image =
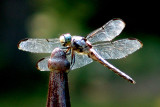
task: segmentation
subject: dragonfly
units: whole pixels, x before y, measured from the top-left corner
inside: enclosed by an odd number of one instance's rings
[[[62,48],[66,52],[68,60],[69,60],[72,66],[71,66],[70,70],[73,70],[84,66],[89,64],[93,62],[93,60],[98,62],[100,63],[112,71],[116,74],[134,84],[136,83],[131,77],[114,66],[107,61],[107,59],[119,59],[124,58],[130,54],[131,54],[141,48],[142,48],[143,45],[141,41],[135,38],[127,38],[113,41],[113,39],[119,35],[123,30],[125,26],[125,22],[122,19],[118,18],[114,18],[105,24],[101,27],[95,30],[89,34],[85,37],[79,36],[73,36],[72,37],[70,33],[63,34],[58,38],[49,39],[33,38],[29,38],[21,40],[18,44],[18,48],[21,50],[30,52],[35,53],[50,53],[54,50],[53,49],[58,47]],[[37,62],[37,68],[41,71],[50,71],[48,67],[48,61],[50,57],[49,56],[44,58],[43,58]]]

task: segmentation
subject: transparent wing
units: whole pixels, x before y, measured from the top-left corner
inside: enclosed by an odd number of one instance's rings
[[[37,65],[37,69],[41,71],[50,71],[48,67],[48,61],[50,57],[45,57],[47,58],[43,58],[38,61],[36,67]]]
[[[79,68],[91,63],[92,62],[94,61],[86,55],[84,54],[79,54],[75,52],[75,63],[71,69],[71,70]],[[70,62],[71,62],[71,55],[68,55],[67,57]]]
[[[125,27],[125,23],[120,19],[113,19],[111,20],[104,25],[100,28],[99,28],[96,30],[90,33],[86,38],[88,40],[92,43],[103,41],[110,41],[120,34],[124,28]]]
[[[54,48],[59,47],[61,47],[61,45],[58,38],[52,39],[33,39],[29,38],[31,39],[25,39],[20,41],[18,45],[18,47],[20,50],[36,53],[50,53],[52,52]]]
[[[79,68],[84,66],[94,61],[86,55],[79,54],[75,53],[75,63],[71,70]],[[49,71],[48,65],[48,61],[50,57],[45,57],[47,58],[43,58],[37,62],[37,69],[41,71]],[[71,62],[71,55],[67,55],[68,60]]]
[[[119,59],[125,57],[134,52],[143,46],[143,44],[138,40],[134,38],[131,39],[127,38],[128,39],[123,39],[112,42],[109,42],[101,43],[93,45],[93,49],[95,49],[97,53],[105,59]]]

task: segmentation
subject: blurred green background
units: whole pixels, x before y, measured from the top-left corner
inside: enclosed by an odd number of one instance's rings
[[[18,50],[17,44],[21,39],[28,38],[55,38],[64,33],[70,33],[73,35],[78,35],[85,36],[92,31],[101,26],[111,19],[114,18],[122,18],[126,23],[126,27],[120,36],[115,39],[133,37],[140,39],[144,44],[143,48],[123,59],[117,60],[107,60],[112,64],[132,77],[137,82],[134,86],[118,76],[100,64],[96,62],[79,69],[71,71],[69,74],[69,87],[72,107],[160,107],[160,37],[159,22],[160,16],[158,13],[158,7],[156,6],[156,2],[150,1],[141,2],[137,1],[129,1],[121,2],[123,1],[99,0],[1,0],[0,7],[0,107],[45,107],[47,98],[49,72],[41,72],[36,69],[35,65],[37,61],[43,57],[49,56],[46,54],[37,54],[29,53]]]

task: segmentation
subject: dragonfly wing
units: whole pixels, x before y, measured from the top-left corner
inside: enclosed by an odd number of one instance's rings
[[[59,47],[61,47],[61,45],[58,38],[52,39],[33,39],[29,38],[31,39],[25,39],[20,41],[18,45],[18,47],[20,50],[36,53],[50,53],[52,52],[54,48]]]
[[[100,28],[99,28],[96,30],[90,33],[86,38],[88,40],[92,43],[94,43],[102,41],[110,41],[120,34],[124,28],[125,26],[124,20],[123,22],[121,19],[113,19],[111,20],[104,25]]]
[[[79,68],[84,66],[94,61],[86,55],[81,55],[75,52],[75,63],[71,69],[71,70]],[[47,58],[43,58],[37,62],[37,69],[41,71],[49,71],[48,65],[48,61],[50,57],[45,57]],[[68,60],[71,62],[71,55],[67,55]]]
[[[37,65],[37,69],[41,71],[50,71],[48,67],[48,61],[50,57],[45,57],[47,58],[43,58],[38,61],[36,67]]]
[[[126,38],[128,39],[123,39],[112,42],[109,42],[101,43],[93,45],[93,49],[95,49],[97,53],[105,59],[118,59],[123,58],[134,52],[142,47],[143,45],[140,41],[134,38]]]
[[[94,61],[92,59],[88,57],[88,55],[83,54],[79,54],[75,52],[75,62],[72,68],[71,69],[71,70],[79,68],[91,63],[92,62]],[[67,57],[70,62],[71,62],[71,55],[68,55]]]

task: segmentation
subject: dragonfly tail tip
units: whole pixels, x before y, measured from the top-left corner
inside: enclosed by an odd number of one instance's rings
[[[127,80],[133,84],[135,84],[137,83],[133,80]]]

